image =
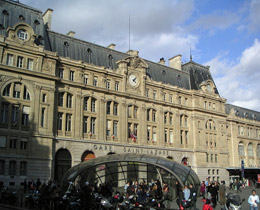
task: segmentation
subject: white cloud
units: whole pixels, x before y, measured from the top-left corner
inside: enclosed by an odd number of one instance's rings
[[[259,15],[260,7],[260,0],[251,0],[250,7],[249,22],[250,20],[249,29],[252,31],[256,31],[258,30],[259,32],[260,18],[260,13]]]
[[[222,96],[228,100],[228,102],[236,105],[255,110],[260,111],[260,97],[259,93],[260,87],[260,49],[260,42],[256,39],[251,47],[244,50],[239,59],[238,57],[238,62],[230,61],[226,58],[225,54],[221,54],[217,56],[213,59],[204,65],[211,65],[211,71],[216,84],[221,96]]]

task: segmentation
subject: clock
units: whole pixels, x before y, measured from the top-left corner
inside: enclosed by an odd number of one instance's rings
[[[130,85],[135,86],[139,85],[138,84],[138,80],[136,76],[132,74],[129,76],[129,81]]]

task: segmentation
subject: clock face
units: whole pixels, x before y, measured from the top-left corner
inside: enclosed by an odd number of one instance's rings
[[[138,82],[138,81],[136,76],[132,74],[132,75],[129,76],[129,81],[130,85],[135,86],[137,86]]]

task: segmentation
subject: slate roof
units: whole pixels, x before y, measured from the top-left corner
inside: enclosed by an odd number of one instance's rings
[[[75,60],[79,60],[99,66],[103,66],[107,68],[116,69],[116,62],[129,56],[127,53],[123,53],[112,49],[101,46],[72,37],[47,30],[47,26],[44,25],[42,17],[42,12],[15,1],[7,0],[0,1],[1,7],[1,17],[6,17],[0,19],[0,23],[6,28],[1,30],[0,29],[0,34],[7,36],[5,31],[8,27],[12,27],[17,23],[22,21],[18,18],[21,14],[25,19],[23,20],[33,28],[38,36],[37,44],[42,44],[46,50],[57,52],[59,56],[68,57]],[[145,60],[148,65],[147,74],[152,80],[190,90],[191,89],[200,90],[199,84],[204,81],[210,79],[214,82],[208,69],[201,65],[191,61],[183,65],[183,70],[179,70],[171,68],[165,65],[159,64],[151,61]],[[3,11],[8,11],[9,15],[4,15]],[[39,24],[35,24],[36,19]]]
[[[1,0],[0,3],[0,35],[8,36],[6,30],[8,27],[12,27],[16,24],[20,22],[24,22],[31,26],[37,36],[37,40],[38,44],[40,44],[48,46],[47,38],[47,34],[46,27],[43,22],[42,16],[42,12],[36,9],[20,3],[15,1],[7,0]],[[22,15],[24,19],[20,19]]]
[[[230,114],[231,109],[233,108],[235,111],[236,116],[247,119],[253,120],[260,121],[260,112],[255,111],[241,107],[229,104],[226,104],[225,107],[226,114]]]

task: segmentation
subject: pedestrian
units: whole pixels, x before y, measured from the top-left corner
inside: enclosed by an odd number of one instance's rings
[[[225,205],[225,196],[226,190],[225,181],[222,181],[220,186],[219,189],[219,193],[220,201],[219,199],[220,205]]]
[[[205,195],[206,187],[205,182],[203,181],[200,187],[200,194],[203,198],[204,199],[205,199]]]
[[[28,186],[27,181],[25,178],[23,183],[24,193],[28,192],[27,191]]]
[[[252,195],[249,196],[248,201],[248,202],[250,206],[250,210],[258,210],[257,204],[259,203],[259,197],[260,196],[256,195],[256,191],[254,190],[252,190]]]
[[[239,191],[242,192],[241,188],[240,190],[241,184],[239,180],[236,182],[237,194]]]
[[[211,199],[213,206],[214,209],[216,206],[217,199],[216,201],[217,193],[217,189],[214,184],[213,182],[211,185],[210,191],[211,195]]]
[[[190,189],[190,192],[191,206],[193,210],[197,210],[196,206],[197,196],[197,192],[195,188],[194,189],[193,184],[191,184],[189,185]]]
[[[183,193],[184,195],[184,200],[189,200],[190,196],[190,191],[187,186],[186,184],[184,187]]]

